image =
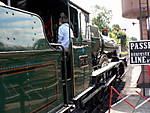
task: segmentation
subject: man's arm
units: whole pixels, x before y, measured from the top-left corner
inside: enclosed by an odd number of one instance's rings
[[[58,43],[61,43],[63,38],[63,31],[61,27],[59,27],[58,32]]]

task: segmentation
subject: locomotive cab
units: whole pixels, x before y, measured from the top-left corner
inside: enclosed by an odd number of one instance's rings
[[[89,26],[89,13],[80,7],[73,3],[67,0],[46,0],[42,1],[34,0],[1,0],[6,4],[14,7],[4,6],[6,5],[0,5],[0,74],[0,91],[2,95],[0,95],[0,112],[3,113],[7,112],[12,113],[16,112],[27,113],[33,113],[37,112],[42,113],[47,112],[54,113],[59,112],[63,113],[67,113],[73,110],[67,110],[70,109],[69,104],[74,105],[82,111],[82,107],[84,112],[91,113],[95,106],[97,102],[93,101],[96,100],[95,95],[97,95],[101,89],[99,86],[102,84],[98,82],[106,82],[110,83],[114,80],[116,75],[112,78],[113,74],[106,76],[98,70],[98,74],[93,76],[93,65],[95,66],[97,62],[94,65],[93,60],[98,58],[102,59],[98,63],[103,64],[100,62],[106,62],[106,58],[107,56],[103,54],[105,46],[102,38],[97,28],[95,27]],[[65,63],[66,57],[63,50],[58,50],[53,47],[51,43],[55,43],[55,46],[61,46],[60,44],[56,44],[57,40],[57,36],[60,14],[62,11],[68,16],[69,20],[69,24],[72,29],[74,33],[75,38],[71,39],[70,37],[70,55],[71,61],[67,69]],[[97,82],[94,83],[91,79],[96,79]],[[90,100],[94,103],[91,106]],[[111,68],[115,67],[113,64]],[[70,73],[66,73],[67,70]],[[104,78],[108,78],[107,80]]]
[[[43,22],[44,34],[46,31],[46,35],[45,37],[49,43],[50,46],[52,42],[53,43],[57,43],[57,37],[58,27],[59,23],[60,13],[63,12],[68,16],[69,20],[70,26],[72,29],[75,37],[74,39],[70,39],[71,44],[70,45],[70,53],[69,57],[71,58],[71,63],[68,65],[70,65],[68,69],[71,73],[67,75],[68,93],[68,99],[70,100],[75,96],[76,96],[82,92],[89,87],[90,80],[90,76],[92,72],[92,67],[91,58],[92,60],[91,53],[91,41],[87,27],[88,27],[89,17],[89,13],[75,4],[67,0],[46,0],[42,1],[32,0],[15,0],[17,1],[9,0],[11,1],[10,5],[17,8],[21,9],[38,14],[42,18]],[[53,48],[54,52],[59,52],[61,53],[63,51],[59,51]],[[64,69],[65,68],[61,68],[62,74]],[[3,0],[6,4],[7,4],[7,0]]]

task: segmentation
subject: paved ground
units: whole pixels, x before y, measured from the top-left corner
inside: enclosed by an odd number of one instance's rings
[[[121,100],[117,103],[113,105],[112,106],[111,112],[109,113],[150,113],[150,102],[146,102],[146,103],[140,106],[141,103],[145,101],[145,99],[141,98],[142,97],[138,95],[135,91],[137,91],[141,93],[142,95],[142,89],[138,88],[136,88],[137,86],[137,81],[140,75],[141,71],[141,66],[137,66],[129,65],[127,69],[127,73],[124,79],[123,80],[125,83],[125,87],[122,91],[121,94],[125,95],[126,96],[127,96],[126,100],[128,101],[136,107],[138,108],[136,109],[134,108],[129,105],[123,101],[123,99]],[[150,95],[150,91],[148,87],[147,89],[145,89],[147,93],[146,95]],[[139,108],[138,106],[139,104]],[[108,113],[108,111],[106,112]]]

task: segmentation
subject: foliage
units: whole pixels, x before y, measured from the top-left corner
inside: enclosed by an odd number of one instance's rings
[[[123,29],[120,29],[122,28],[118,25],[120,24],[113,24],[111,28],[109,26],[110,22],[112,18],[112,11],[107,9],[104,7],[96,5],[95,7],[95,11],[93,12],[96,16],[92,19],[92,24],[93,24],[97,25],[100,31],[104,30],[105,29],[109,30],[110,31],[109,33],[109,37],[114,39],[118,44],[121,44],[121,49],[122,47],[124,52],[128,47],[128,42],[132,40],[138,40],[134,37],[131,38],[127,37],[127,35]]]
[[[119,29],[119,31],[115,30],[113,32],[112,30],[109,34],[110,37],[114,39],[117,43],[120,43],[120,39],[124,36],[126,36],[126,33],[124,31],[120,31]]]
[[[135,37],[131,37],[130,40],[133,41],[137,41],[137,38]]]
[[[124,51],[124,52],[119,53],[124,56],[124,55],[128,55],[128,51]]]
[[[112,20],[112,11],[107,9],[104,7],[102,7],[97,5],[96,4],[94,13],[97,13],[95,15],[97,16],[92,19],[92,24],[94,24],[98,26],[99,30],[108,29],[110,29],[109,25],[110,23],[111,18]]]
[[[125,32],[123,31],[125,30],[121,30],[121,28],[118,24],[114,24],[113,26],[112,24],[112,30],[109,34],[109,36],[115,40],[118,44],[121,44],[121,48],[124,52],[127,48],[128,44],[128,38]]]
[[[121,29],[119,25],[117,24],[113,24],[112,27],[112,29]]]

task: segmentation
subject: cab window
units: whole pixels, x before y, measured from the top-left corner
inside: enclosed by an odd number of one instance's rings
[[[83,41],[84,40],[89,40],[89,35],[88,30],[89,32],[88,27],[88,16],[82,12],[80,14],[80,35]]]

